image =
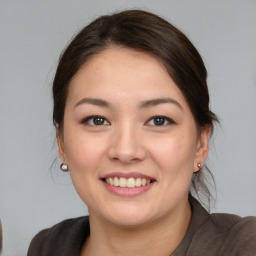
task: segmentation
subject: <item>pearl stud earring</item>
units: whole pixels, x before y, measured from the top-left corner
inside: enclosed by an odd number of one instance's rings
[[[68,172],[69,170],[68,171],[68,166],[67,165],[62,163],[60,166],[60,170],[64,172]]]

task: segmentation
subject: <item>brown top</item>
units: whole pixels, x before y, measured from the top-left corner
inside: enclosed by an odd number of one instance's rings
[[[181,243],[171,256],[256,256],[256,217],[248,217],[242,218],[238,216],[229,214],[209,214],[195,198],[191,197],[192,216],[189,228],[186,235]],[[90,235],[89,216],[66,220],[48,229],[43,230],[33,238],[28,251],[28,256],[80,256],[82,246],[85,240]]]

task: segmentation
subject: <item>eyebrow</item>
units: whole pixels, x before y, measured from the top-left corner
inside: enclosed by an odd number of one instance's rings
[[[155,98],[157,99],[152,99],[144,101],[143,101],[139,104],[139,108],[148,108],[156,106],[162,104],[170,103],[176,105],[179,109],[183,110],[183,109],[180,103],[177,101],[171,98]],[[82,104],[89,104],[102,107],[106,107],[108,108],[112,106],[112,104],[104,100],[96,98],[83,98],[75,104],[74,108]]]
[[[144,101],[140,104],[140,108],[147,108],[155,106],[162,104],[170,103],[175,105],[182,110],[183,110],[183,109],[180,103],[177,101],[171,98],[156,98],[158,99],[153,99]]]
[[[82,99],[78,102],[75,104],[74,108],[80,105],[85,103],[94,105],[102,107],[110,107],[111,105],[110,103],[104,100],[95,98],[84,98]]]

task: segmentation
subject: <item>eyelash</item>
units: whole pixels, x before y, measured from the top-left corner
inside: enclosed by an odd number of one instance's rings
[[[100,116],[89,116],[87,117],[80,122],[83,124],[94,126],[101,126],[102,124],[99,124],[98,125],[94,123],[95,124],[90,124],[89,121],[92,121],[98,118],[103,120],[104,122],[105,123],[106,120],[108,124],[110,124],[104,117]],[[104,125],[105,125],[107,124],[103,124]]]
[[[87,125],[96,126],[109,125],[110,123],[104,117],[100,116],[89,116],[87,117],[81,121],[81,123]],[[147,125],[150,126],[164,126],[172,124],[176,124],[176,122],[169,118],[164,116],[152,116],[146,123],[146,124],[153,120],[154,123],[154,125]],[[96,123],[91,124],[88,122],[93,121],[98,118],[98,119],[102,119],[103,123],[104,124],[94,124]],[[156,122],[156,119],[161,119],[165,123],[158,125],[154,122],[155,119]],[[104,123],[107,122],[107,124]]]
[[[164,120],[164,124],[162,125],[157,125],[154,123],[155,124],[151,126],[164,126],[172,124],[176,124],[176,122],[169,118],[164,116],[154,116],[150,118],[146,123],[150,123],[148,122],[153,121],[157,119],[161,119]]]

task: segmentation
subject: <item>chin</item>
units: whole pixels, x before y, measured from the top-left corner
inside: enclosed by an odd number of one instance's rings
[[[139,216],[127,215],[128,214],[120,216],[115,216],[108,220],[110,221],[114,224],[119,226],[128,227],[135,227],[140,226],[148,222],[149,220],[149,219],[142,217]]]
[[[131,206],[131,204],[128,208],[127,204],[125,207],[114,207],[107,210],[102,214],[102,217],[106,219],[108,221],[116,225],[127,227],[128,225],[129,227],[142,225],[148,222],[153,219],[154,219],[153,213],[151,209],[143,209],[143,207],[139,206]]]

